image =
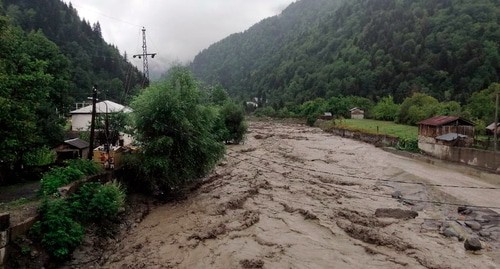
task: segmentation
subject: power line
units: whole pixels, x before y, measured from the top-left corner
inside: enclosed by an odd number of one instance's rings
[[[378,181],[394,183],[398,183],[414,185],[428,186],[441,187],[453,188],[470,189],[479,189],[496,190],[500,190],[500,188],[494,187],[470,186],[451,185],[445,184],[424,183],[418,182],[412,182],[400,180],[385,179],[379,178],[374,178],[343,174],[323,171],[309,168],[303,167],[298,166],[267,159],[249,154],[245,155],[258,159],[282,165],[300,169],[334,176],[348,177],[357,179],[374,181]]]
[[[500,209],[500,207],[492,206],[485,206],[481,205],[479,206],[467,204],[457,203],[452,203],[436,201],[428,200],[415,199],[405,198],[399,198],[403,201],[427,203],[439,205],[463,206],[468,207],[475,208],[496,209]],[[392,196],[388,195],[369,193],[354,190],[345,188],[339,186],[335,186],[335,188],[347,192],[365,195],[368,196],[385,198],[390,199],[394,199]],[[282,173],[276,171],[270,168],[261,166],[248,161],[237,157],[228,153],[228,155],[232,157],[241,161],[246,161],[246,163],[254,166],[260,169],[270,171],[268,172],[276,173],[282,175]],[[257,158],[264,160],[280,164],[285,164],[273,161],[262,158]],[[296,168],[308,171],[308,169],[293,166]],[[249,156],[256,157],[251,155]]]
[[[72,6],[80,7],[79,8],[87,10],[93,13],[107,18],[110,19],[126,24],[137,27],[143,27],[139,25],[128,21],[110,16],[104,13],[98,11],[94,9],[88,8],[88,7],[73,3],[74,2],[70,1],[68,2],[72,4]]]

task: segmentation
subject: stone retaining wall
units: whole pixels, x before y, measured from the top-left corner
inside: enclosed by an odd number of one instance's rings
[[[1,215],[0,213],[0,268],[2,268],[6,261],[7,256],[6,253],[7,247],[9,240],[9,234],[10,218],[10,214],[6,213],[2,213]]]
[[[333,127],[325,131],[343,137],[344,137],[358,140],[378,146],[390,147],[394,147],[399,143],[399,138],[393,136],[378,134],[372,134],[354,131],[346,129]]]

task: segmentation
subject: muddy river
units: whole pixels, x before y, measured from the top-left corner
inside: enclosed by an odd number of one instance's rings
[[[185,200],[156,207],[120,240],[106,250],[99,266],[107,268],[500,268],[500,189],[500,177],[490,176],[488,181],[479,173],[465,173],[463,169],[430,164],[387,152],[372,145],[331,135],[318,129],[295,124],[271,122],[251,122],[245,144],[228,147],[226,158],[195,192]],[[479,237],[483,250],[473,252],[464,250],[464,240],[470,237]]]

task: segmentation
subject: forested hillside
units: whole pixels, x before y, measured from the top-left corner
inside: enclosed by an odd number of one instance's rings
[[[232,95],[247,99],[257,95],[278,108],[289,102],[299,103],[319,97],[329,98],[340,95],[354,95],[366,97],[376,101],[385,96],[392,95],[395,101],[400,102],[415,92],[428,94],[442,101],[456,100],[463,103],[475,92],[487,88],[491,83],[499,80],[500,70],[500,4],[498,0],[323,0],[302,0],[291,5],[279,15],[262,21],[243,33],[235,34],[213,45],[196,56],[191,66],[196,76],[208,83],[221,83]]]
[[[126,57],[122,56],[116,46],[107,44],[102,37],[99,22],[91,26],[87,21],[80,19],[76,11],[71,4],[68,5],[59,0],[3,0],[4,14],[9,18],[11,25],[20,26],[25,32],[38,31],[57,45],[62,53],[68,60],[67,66],[58,68],[60,72],[68,72],[69,77],[68,84],[57,89],[67,92],[70,99],[68,108],[73,109],[73,101],[85,100],[90,93],[93,85],[97,84],[102,92],[100,98],[110,99],[119,102],[125,102],[129,96],[139,89],[142,82],[142,75],[137,69],[129,63]]]
[[[0,0],[0,127],[0,184],[9,180],[15,181],[19,177],[11,172],[22,172],[21,167],[40,165],[39,160],[51,159],[50,148],[62,142],[64,138],[65,115],[74,108],[74,102],[86,100],[91,94],[93,84],[98,84],[100,99],[111,99],[122,103],[139,88],[142,81],[142,74],[122,56],[116,47],[106,44],[101,35],[98,23],[92,27],[86,22],[79,19],[75,9],[57,0],[39,0],[35,1],[21,0]]]

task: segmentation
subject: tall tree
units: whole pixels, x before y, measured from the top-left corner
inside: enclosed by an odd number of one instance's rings
[[[18,166],[22,165],[22,157],[27,152],[33,150],[42,145],[52,145],[62,139],[62,122],[58,112],[65,104],[64,100],[68,97],[64,92],[55,90],[68,84],[69,80],[65,67],[68,61],[59,51],[56,45],[45,38],[43,34],[37,32],[25,33],[20,29],[9,26],[5,17],[0,17],[0,124],[2,128],[0,132],[0,154],[1,166],[5,167]]]
[[[168,79],[162,83],[151,86],[135,99],[132,104],[134,121],[137,129],[136,136],[143,149],[138,157],[141,158],[139,170],[145,180],[163,192],[169,192],[176,190],[187,182],[198,178],[204,175],[213,168],[218,160],[224,155],[224,145],[217,138],[212,129],[217,119],[216,111],[203,105],[197,84],[190,73],[185,70],[177,69],[171,73]]]

